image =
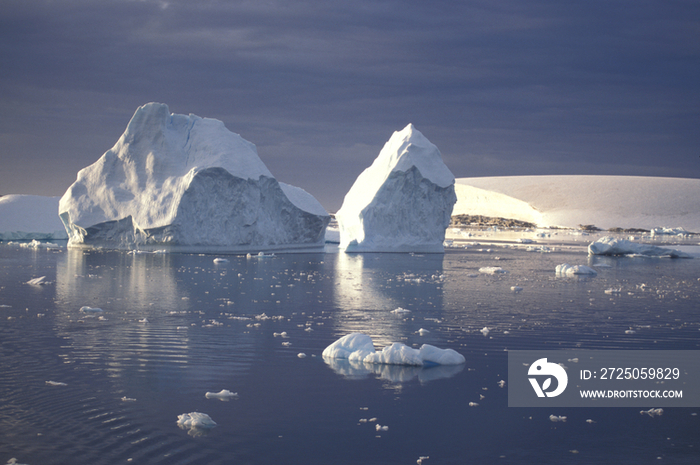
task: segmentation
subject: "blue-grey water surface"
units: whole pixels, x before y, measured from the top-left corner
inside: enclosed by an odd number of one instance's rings
[[[414,464],[422,456],[424,464],[645,463],[700,464],[700,408],[665,408],[663,416],[640,415],[639,408],[508,408],[507,349],[700,349],[700,261],[653,258],[589,258],[581,248],[558,248],[549,253],[529,252],[522,246],[452,249],[443,254],[280,254],[270,257],[222,256],[229,262],[214,264],[215,255],[177,254],[128,254],[124,252],[26,248],[0,244],[0,465],[13,458],[24,464]],[[371,335],[377,348],[398,341],[416,347],[424,343],[453,349],[467,357],[465,366],[426,368],[383,366],[361,368],[324,362],[320,352],[336,339],[354,331]],[[178,415],[191,412],[207,413],[218,425],[206,434],[189,433],[176,425]],[[554,268],[561,263],[592,265],[599,275],[587,278],[556,278]],[[239,396],[226,402],[204,396],[226,388]],[[507,273],[490,275],[478,272],[484,266],[501,266]],[[550,422],[551,414],[567,416],[567,422]],[[44,284],[32,285],[25,282],[46,275]],[[101,308],[102,312],[80,312],[82,306]],[[390,313],[399,306],[411,313]]]

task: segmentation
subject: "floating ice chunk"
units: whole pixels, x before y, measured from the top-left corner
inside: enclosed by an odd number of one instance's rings
[[[480,330],[480,332],[485,336],[489,335],[490,329],[491,328],[485,327]]]
[[[479,406],[479,403],[475,402],[469,402],[469,404],[467,404],[471,407],[475,407]]]
[[[429,459],[429,456],[419,456],[418,460],[417,458],[417,463],[418,465],[422,465],[423,461]]]
[[[121,398],[121,401],[126,402],[134,402],[137,400],[134,398],[130,398],[125,396]]]
[[[410,313],[411,311],[407,309],[399,307],[391,311],[391,313],[398,314],[403,314]]]
[[[228,259],[222,258],[215,258],[213,261],[213,263],[218,264],[224,263],[228,263],[229,261]]]
[[[140,323],[146,324],[150,322],[149,321],[147,318],[143,318],[143,319],[137,321]]]
[[[687,236],[691,234],[688,231],[681,227],[675,228],[657,227],[659,228],[652,228],[650,232],[651,236],[662,235],[668,235]]]
[[[35,285],[46,284],[45,281],[46,276],[40,276],[42,277],[33,278],[26,282],[26,284]]]
[[[220,390],[222,391],[216,393],[212,392],[206,392],[205,397],[208,399],[218,399],[224,401],[229,400],[229,399],[234,397],[238,397],[238,394],[225,389]]]
[[[385,425],[383,426],[379,424],[376,424],[375,427],[376,431],[388,431],[389,427]]]
[[[560,264],[562,265],[557,265],[555,271],[557,275],[563,276],[586,275],[594,276],[597,275],[597,272],[591,268],[583,265],[578,265]]]
[[[646,244],[641,244],[610,236],[605,236],[588,245],[588,249],[589,255],[633,255],[652,256],[659,257],[663,256],[673,258],[692,258],[692,256],[683,252],[674,249],[664,248]]]
[[[591,419],[587,419],[586,422],[587,423],[592,424],[597,422]]]
[[[524,244],[530,244],[534,242],[532,239],[524,238],[520,238],[515,241]]]
[[[426,329],[422,328],[421,328],[416,332],[421,336],[423,336],[429,333],[430,331]]]
[[[18,462],[16,458],[10,458],[7,463],[6,465],[28,465],[26,464],[22,464]]]
[[[506,383],[504,380],[501,380],[497,383],[500,388],[501,388],[505,387]]]
[[[300,358],[306,358],[306,354],[302,352],[301,352],[297,354],[297,357]]]
[[[480,273],[489,274],[502,274],[507,273],[507,271],[500,267],[481,267],[479,270]]]
[[[566,416],[562,416],[550,415],[549,419],[553,422],[566,422],[567,418]]]
[[[273,334],[274,337],[278,337],[287,338],[288,336],[287,332],[283,332],[279,333],[275,332]]]
[[[444,365],[457,365],[465,363],[464,356],[451,349],[440,349],[432,345],[424,344],[418,350],[409,347],[402,343],[394,343],[384,348],[379,352],[375,351],[371,338],[361,333],[352,333],[341,338],[326,348],[323,352],[323,357],[329,359],[347,359],[351,361],[378,364],[417,366]]]
[[[510,288],[512,292],[517,293],[521,292],[523,289],[522,287],[518,286],[513,286]]]
[[[367,355],[375,352],[372,340],[369,336],[361,333],[351,333],[339,339],[324,349],[322,356],[325,358],[335,358],[362,361]]]
[[[608,295],[615,294],[621,294],[622,290],[621,288],[609,288],[604,291],[605,294],[610,294]]]
[[[627,330],[625,330],[625,334],[635,334],[636,332],[635,330],[629,329]]]
[[[206,414],[198,412],[192,412],[179,415],[177,423],[178,426],[183,429],[188,430],[188,434],[194,436],[198,436],[203,434],[210,429],[218,425]]]
[[[652,408],[650,409],[645,411],[645,410],[640,411],[640,414],[646,414],[650,416],[651,417],[659,416],[663,414],[663,409],[661,408]]]
[[[62,382],[50,381],[46,381],[47,386],[48,385],[55,386],[67,386],[67,384]]]
[[[87,313],[96,313],[103,312],[103,309],[94,307],[84,306],[80,308],[80,312]]]

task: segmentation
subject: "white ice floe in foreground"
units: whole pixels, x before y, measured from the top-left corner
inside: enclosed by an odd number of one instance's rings
[[[195,436],[199,436],[218,425],[206,414],[198,412],[191,412],[178,415],[177,425],[184,430],[188,430],[188,434]]]
[[[666,248],[645,244],[636,243],[631,241],[610,236],[605,236],[588,245],[588,251],[590,255],[635,255],[661,257],[682,258],[693,258],[688,254],[674,249]]]
[[[583,265],[576,265],[562,264],[556,266],[555,271],[556,275],[562,276],[566,276],[583,275],[594,276],[598,273],[593,269],[587,266]]]
[[[367,335],[360,333],[351,333],[339,339],[324,349],[322,357],[332,359],[344,359],[372,364],[406,365],[414,366],[454,365],[465,364],[465,359],[462,355],[451,349],[440,349],[432,345],[424,344],[418,349],[411,348],[402,343],[395,342],[379,351],[375,350],[372,339]]]
[[[0,197],[0,241],[31,240],[63,240],[69,238],[58,215],[59,197],[48,197],[33,195],[5,195]]]
[[[382,149],[372,165],[362,172],[346,195],[342,206],[336,215],[340,232],[340,248],[348,252],[442,252],[446,229],[450,223],[453,206],[456,200],[454,189],[454,176],[443,162],[439,149],[410,124],[401,131],[396,131]]]
[[[79,172],[76,180],[60,200],[58,212],[69,236],[69,247],[77,245],[118,248],[148,247],[221,248],[236,251],[323,247],[324,233],[330,217],[317,200],[300,188],[278,183],[258,156],[255,146],[227,129],[221,121],[190,115],[171,114],[165,104],[150,103],[138,108],[118,142],[97,161]]]
[[[206,392],[205,396],[207,399],[211,399],[228,400],[232,398],[238,397],[238,394],[225,389],[220,390],[222,391],[216,392]]]
[[[603,229],[616,228],[640,228],[648,230],[661,227],[674,228],[684,228],[688,231],[700,232],[700,179],[628,176],[521,176],[460,178],[456,180],[455,189],[458,199],[452,215],[465,214],[517,219],[545,227],[555,226],[575,228],[582,224],[593,225]]]

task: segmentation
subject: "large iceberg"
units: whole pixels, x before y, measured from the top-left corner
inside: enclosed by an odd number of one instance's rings
[[[61,222],[56,213],[60,198],[34,195],[6,195],[0,197],[0,241],[29,240],[64,240],[68,238]]]
[[[692,256],[684,252],[673,249],[660,247],[647,244],[642,244],[610,236],[605,236],[591,243],[588,247],[589,255],[638,255],[654,257],[687,258],[692,258]]]
[[[80,171],[75,182],[60,199],[59,214],[69,236],[69,246],[79,245],[122,248],[146,247],[221,248],[237,251],[264,250],[323,246],[325,229],[330,218],[318,201],[302,189],[278,182],[259,158],[255,146],[238,135],[229,131],[221,121],[190,115],[171,114],[165,104],[150,103],[138,108],[118,142],[96,162]]]
[[[452,210],[456,200],[454,186],[455,178],[443,162],[439,149],[410,124],[401,131],[395,132],[371,165],[361,173],[347,194],[341,207],[336,215],[340,231],[340,248],[348,252],[444,252],[443,244],[446,230],[450,222]]]

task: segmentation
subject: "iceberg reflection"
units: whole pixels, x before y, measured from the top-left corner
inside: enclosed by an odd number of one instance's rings
[[[374,375],[381,379],[389,381],[393,383],[402,383],[410,381],[417,377],[421,383],[426,383],[433,380],[450,378],[461,372],[464,368],[465,364],[457,365],[414,366],[400,365],[376,364],[357,361],[351,361],[347,359],[324,358],[325,363],[338,374],[349,379],[363,379],[370,375]]]

